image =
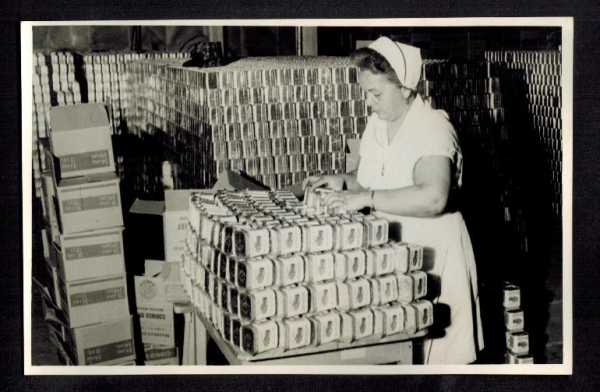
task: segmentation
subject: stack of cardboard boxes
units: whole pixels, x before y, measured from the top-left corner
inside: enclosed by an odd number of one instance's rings
[[[46,304],[46,317],[50,310],[58,323],[51,323],[51,339],[59,348],[59,352],[66,355],[65,362],[77,365],[122,365],[135,360],[132,320],[129,311],[123,241],[123,221],[119,181],[116,175],[107,112],[103,104],[82,104],[51,108],[51,130],[46,159],[50,172],[44,176],[44,209],[47,224],[44,233],[45,254],[51,283],[50,297]]]

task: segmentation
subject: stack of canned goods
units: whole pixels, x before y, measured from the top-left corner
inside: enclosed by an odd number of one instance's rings
[[[423,249],[419,246],[389,241],[387,220],[356,213],[333,215],[307,207],[287,191],[222,191],[214,194],[200,192],[191,194],[187,248],[183,262],[186,289],[196,307],[230,345],[250,355],[276,349],[284,351],[334,342],[351,342],[369,337],[385,337],[403,332],[410,335],[433,324],[433,304],[424,298],[427,293],[427,274],[421,270],[423,262]]]
[[[125,130],[123,124],[126,120],[130,106],[131,86],[129,76],[128,63],[135,60],[146,59],[181,59],[189,57],[188,53],[174,52],[152,52],[138,53],[108,52],[98,53],[90,52],[81,54],[83,61],[83,68],[87,84],[87,102],[105,102],[110,109],[113,134],[122,134]]]
[[[49,137],[50,127],[49,113],[52,106],[58,106],[71,105],[82,102],[80,86],[75,77],[75,63],[73,55],[69,52],[62,52],[39,53],[33,53],[32,84],[33,95],[32,114],[32,136],[33,166],[36,196],[41,197],[41,179],[43,173],[50,169],[45,167],[44,153],[44,147],[38,140]]]
[[[183,66],[183,61],[158,62],[149,60],[132,62],[133,106],[131,121],[139,133],[162,133],[171,141],[171,153],[181,168],[181,187],[198,188],[211,187],[224,169],[242,171],[271,188],[283,188],[316,173],[338,173],[345,170],[345,143],[347,139],[360,137],[365,128],[368,111],[364,97],[357,80],[357,70],[346,57],[262,57],[244,59],[225,66],[195,69]]]
[[[511,283],[506,282],[504,286],[503,291],[503,296],[504,318],[506,330],[506,348],[507,346],[506,361],[507,364],[533,364],[533,356],[529,354],[529,337],[528,333],[524,331],[525,324],[524,319],[524,313],[521,307],[521,295],[519,287]]]
[[[552,198],[550,207],[554,216],[560,216],[562,209],[562,91],[561,83],[562,67],[562,53],[558,51],[513,51],[501,52],[491,51],[484,54],[492,62],[498,62],[509,73],[515,77],[506,80],[517,88],[524,88],[525,97],[527,101],[527,111],[532,120],[534,136],[539,141],[550,176],[549,181],[552,185]]]

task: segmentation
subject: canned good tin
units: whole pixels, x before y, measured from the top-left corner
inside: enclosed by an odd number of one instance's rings
[[[416,308],[410,305],[403,305],[404,313],[404,331],[409,334],[415,334],[417,331],[418,322],[417,321],[417,312]]]
[[[320,283],[309,285],[308,288],[310,292],[310,313],[318,313],[335,309],[337,306],[337,285],[333,282],[328,282],[324,283]]]
[[[388,306],[383,306],[378,309],[383,313],[383,336],[387,336],[402,332],[404,329],[404,308],[399,304],[395,303]]]
[[[367,248],[372,247],[383,244],[388,242],[389,225],[388,221],[384,219],[380,219],[376,218],[376,219],[361,222],[363,225],[363,242],[362,247]]]
[[[273,282],[273,265],[270,259],[263,258],[254,259],[238,260],[236,269],[237,273],[236,278],[236,283],[238,287],[249,289],[256,289],[271,286]]]
[[[235,246],[233,248],[233,254],[238,257],[253,257],[270,254],[270,238],[268,229],[264,228],[252,228],[244,227],[242,228],[235,228],[233,233]]]
[[[433,306],[432,302],[425,300],[417,300],[410,305],[416,309],[417,317],[416,316],[417,324],[417,330],[422,330],[432,325],[434,321]]]
[[[379,282],[380,286],[380,294],[381,304],[385,304],[390,303],[397,300],[399,295],[398,288],[398,281],[395,275],[391,274],[389,275],[376,278]]]
[[[399,274],[395,274],[397,280],[398,288],[398,302],[404,305],[408,304],[414,300],[414,282],[413,278],[409,275]]]
[[[302,249],[302,236],[300,227],[296,226],[291,226],[287,227],[276,227],[269,230],[271,243],[270,244],[271,255],[283,255],[298,252]]]
[[[330,312],[328,313],[315,315],[309,318],[312,324],[312,330],[314,338],[312,344],[319,345],[323,345],[338,340],[341,336],[341,316],[336,312]]]
[[[371,249],[373,253],[374,257],[374,275],[379,276],[391,273],[395,271],[396,267],[396,263],[394,262],[395,256],[395,250],[390,247],[376,247]]]
[[[362,245],[363,231],[363,226],[358,222],[345,222],[332,225],[333,233],[333,249],[343,251],[358,248]]]
[[[277,295],[277,316],[283,318],[295,317],[309,312],[310,307],[309,290],[306,286],[289,286],[283,287],[276,291]]]
[[[279,327],[275,321],[267,321],[260,323],[254,323],[247,325],[241,326],[242,346],[242,350],[247,353],[254,355],[277,348],[279,343]]]
[[[345,258],[345,265],[343,269],[345,271],[345,275],[348,279],[352,279],[366,274],[366,255],[364,251],[357,249],[358,250],[346,251],[341,253]],[[340,271],[342,267],[340,264]]]
[[[520,306],[520,301],[521,297],[520,294],[520,290],[517,286],[509,285],[503,288],[503,305],[505,309],[518,309]]]
[[[310,226],[305,225],[301,226],[302,240],[302,251],[308,253],[328,251],[332,250],[333,244],[333,230],[331,225],[325,224]]]
[[[357,340],[365,338],[373,335],[374,329],[374,316],[373,312],[369,309],[363,309],[352,311],[348,313],[352,320],[353,328],[353,340]]]
[[[298,253],[293,255],[284,255],[273,258],[274,268],[274,279],[273,286],[286,286],[298,283],[304,281],[304,259]]]
[[[244,319],[251,321],[259,321],[276,315],[276,295],[273,289],[268,288],[260,290],[240,292],[239,297],[240,316]]]
[[[310,320],[302,317],[283,320],[284,330],[285,337],[284,340],[284,350],[291,350],[307,346],[311,344],[312,326]]]
[[[527,332],[514,332],[509,335],[508,341],[508,348],[512,353],[517,354],[527,354],[529,351],[529,338]]]
[[[328,252],[324,253],[313,253],[304,255],[305,263],[305,273],[304,282],[318,282],[333,279],[334,277],[334,257],[332,253]]]
[[[514,310],[506,310],[504,313],[504,317],[505,325],[507,330],[513,332],[522,331],[524,328],[524,312],[518,308]]]
[[[413,279],[414,283],[413,287],[414,291],[413,298],[418,299],[426,296],[427,292],[427,274],[422,271],[413,271],[408,275]]]

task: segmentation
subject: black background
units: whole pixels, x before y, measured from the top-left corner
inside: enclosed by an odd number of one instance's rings
[[[0,225],[2,229],[2,248],[0,252],[0,324],[3,328],[0,337],[0,351],[2,378],[0,390],[169,390],[173,389],[220,390],[340,390],[350,388],[376,390],[500,390],[599,390],[598,361],[599,275],[600,213],[598,209],[600,190],[599,160],[600,156],[600,74],[600,5],[597,0],[575,1],[548,1],[523,2],[518,0],[445,2],[437,1],[356,1],[330,2],[311,0],[296,2],[212,0],[194,3],[180,0],[169,0],[142,2],[129,0],[93,1],[3,1],[0,7],[0,145]],[[24,376],[23,329],[23,254],[21,160],[20,21],[69,20],[243,19],[296,18],[300,19],[365,18],[536,17],[543,16],[574,16],[574,91],[573,114],[574,127],[573,188],[573,355],[574,367],[572,376],[455,375],[437,376],[289,376],[285,375],[159,376],[70,376],[54,377]]]

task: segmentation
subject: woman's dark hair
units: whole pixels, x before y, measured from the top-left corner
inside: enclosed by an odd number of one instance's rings
[[[390,81],[400,87],[403,87],[395,71],[385,57],[378,52],[368,47],[364,47],[357,50],[350,55],[350,58],[360,70],[367,70],[375,74],[383,74]]]

